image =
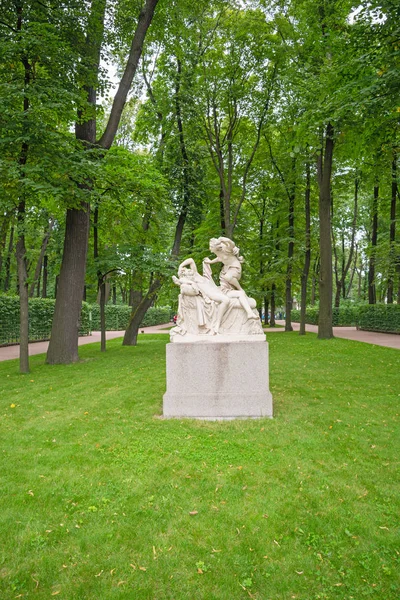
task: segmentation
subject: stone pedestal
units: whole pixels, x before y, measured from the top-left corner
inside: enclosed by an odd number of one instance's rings
[[[269,376],[268,345],[266,341],[247,341],[211,343],[202,341],[198,343],[168,343],[167,348],[167,389],[163,401],[163,414],[165,418],[191,418],[209,420],[228,420],[238,418],[250,418],[273,417],[272,396],[269,390]]]

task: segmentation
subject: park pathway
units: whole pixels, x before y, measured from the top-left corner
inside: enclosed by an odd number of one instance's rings
[[[351,340],[382,346],[388,347],[400,350],[400,335],[371,332],[358,330],[354,327],[333,327],[334,336]],[[19,357],[19,345],[0,347],[0,361],[15,359]],[[171,323],[168,323],[156,326],[144,327],[139,330],[140,334],[159,333],[167,334],[172,325]],[[32,355],[47,353],[48,341],[42,342],[29,343],[29,354]],[[79,338],[79,345],[83,345],[98,342],[100,342],[100,332],[96,331],[89,336],[84,336]],[[107,340],[123,337],[124,331],[107,331]],[[275,329],[266,329],[267,336],[277,333],[284,333],[284,328],[280,327]],[[316,333],[318,328],[314,325],[306,325],[306,331]],[[299,323],[293,323],[294,332],[299,330]],[[284,321],[277,321],[277,324],[284,326]]]
[[[393,334],[365,331],[359,330],[355,327],[333,327],[333,332],[335,337],[377,345],[396,349],[400,349],[400,334]],[[274,329],[267,329],[267,334],[284,331],[285,321],[281,320],[275,322],[283,327],[281,327]],[[315,325],[306,325],[306,331],[316,333],[318,332],[318,327]],[[292,323],[293,329],[295,331],[299,331],[300,327],[300,323]]]

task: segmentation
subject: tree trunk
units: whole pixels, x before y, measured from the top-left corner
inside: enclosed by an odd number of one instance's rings
[[[186,220],[190,203],[190,189],[189,166],[189,161],[183,127],[181,111],[181,106],[180,89],[182,72],[181,61],[177,58],[177,73],[175,81],[175,113],[179,136],[179,143],[182,160],[183,182],[183,199],[176,229],[174,242],[171,255],[178,256],[184,227]]]
[[[332,252],[331,229],[331,177],[333,156],[334,138],[333,140],[334,130],[332,125],[328,123],[325,134],[325,149],[324,156],[321,154],[319,162],[319,209],[320,239],[319,243],[320,253],[319,307],[318,334],[318,339],[329,339],[333,337],[332,318]]]
[[[292,275],[293,265],[294,243],[294,216],[295,194],[295,182],[293,181],[291,187],[292,188],[289,195],[288,231],[289,240],[288,247],[288,261],[286,275],[286,286],[285,318],[285,331],[293,331],[291,320],[291,314],[293,301],[292,294]],[[292,172],[293,179],[295,178],[295,164],[293,159]]]
[[[315,306],[316,300],[316,287],[317,279],[319,276],[320,263],[319,256],[317,256],[314,262],[313,267],[312,285],[310,302],[311,306]]]
[[[276,287],[275,283],[273,283],[271,288],[270,309],[270,328],[276,327],[275,310],[276,312],[276,297],[275,293],[276,291]]]
[[[10,287],[11,269],[11,259],[13,251],[14,243],[14,224],[11,227],[9,238],[8,249],[6,256],[5,263],[5,273],[4,284],[3,288],[4,292],[8,291]]]
[[[348,259],[345,259],[345,247],[344,232],[342,232],[342,257],[341,276],[339,280],[337,280],[337,287],[335,301],[335,307],[339,307],[341,295],[345,298],[346,296],[346,278],[352,262],[354,253],[358,208],[358,202],[359,180],[358,178],[355,179],[354,202],[354,206],[351,235],[351,240]]]
[[[379,185],[377,182],[374,187],[373,197],[371,225],[372,226],[371,237],[371,248],[369,260],[368,281],[368,300],[369,304],[376,304],[376,295],[375,272],[376,253],[378,230],[378,214],[379,192]]]
[[[42,267],[43,260],[54,224],[54,220],[53,217],[50,221],[48,229],[43,239],[39,256],[35,270],[34,277],[29,289],[29,297],[33,297],[34,294],[35,284],[39,279]]]
[[[307,294],[307,287],[311,258],[311,220],[310,197],[310,192],[311,188],[310,183],[310,165],[307,160],[306,167],[306,178],[305,201],[305,257],[301,279],[301,301],[300,326],[299,335],[306,335],[306,316]]]
[[[29,319],[28,296],[27,274],[26,261],[26,254],[24,230],[25,210],[25,202],[21,201],[18,208],[18,238],[16,248],[16,252],[18,276],[19,290],[20,314],[20,324],[19,363],[20,373],[29,373]]]
[[[100,290],[99,288],[100,294],[100,317],[101,339],[101,352],[106,352],[106,319],[105,315],[106,295],[106,286],[104,276],[100,283]]]
[[[63,257],[61,269],[58,280],[56,302],[50,341],[46,360],[47,364],[67,364],[79,361],[78,350],[78,343],[79,323],[83,297],[89,227],[89,206],[85,205],[82,210],[68,209],[67,213]]]
[[[155,279],[150,286],[148,293],[145,296],[132,314],[127,329],[126,329],[123,341],[123,345],[137,345],[137,338],[140,325],[147,311],[152,305],[157,295],[157,294],[163,283],[163,279],[161,277]]]
[[[47,298],[47,291],[48,271],[48,257],[46,254],[43,259],[43,269],[42,290],[42,298]]]
[[[68,209],[67,215],[63,257],[50,342],[46,361],[51,364],[60,363],[66,364],[78,361],[78,327],[83,297],[89,229],[89,204],[82,202],[79,209]],[[118,129],[122,112],[140,57],[145,36],[152,19],[157,0],[146,0],[146,4],[140,13],[137,27],[133,38],[127,63],[114,100],[107,126],[97,145],[106,150],[111,147]],[[100,59],[100,53],[103,40],[103,32],[106,0],[93,0],[89,17],[84,56],[91,68],[88,78],[91,84],[82,86],[87,96],[88,105],[96,107],[96,88]],[[96,143],[96,122],[95,117],[82,122],[84,115],[81,114],[75,126],[76,138],[82,142],[85,147],[90,148]],[[93,183],[89,181],[84,185],[89,192]]]
[[[269,310],[269,302],[267,296],[265,296],[264,299],[264,325],[268,325],[269,323],[269,316],[268,318]]]
[[[390,228],[389,241],[390,245],[389,254],[389,270],[387,296],[387,303],[393,304],[394,288],[394,279],[396,271],[396,263],[397,255],[395,246],[396,236],[396,214],[397,192],[397,166],[396,153],[394,156],[392,163],[392,189],[391,200],[390,223]]]

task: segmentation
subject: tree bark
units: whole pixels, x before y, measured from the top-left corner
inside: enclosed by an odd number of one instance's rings
[[[29,373],[29,319],[28,296],[25,238],[24,232],[25,210],[25,202],[22,200],[19,205],[18,210],[18,223],[19,227],[18,238],[16,248],[16,253],[18,274],[19,292],[20,314],[19,368],[21,373]]]
[[[132,314],[127,329],[126,329],[123,341],[123,345],[137,345],[138,330],[143,319],[147,311],[153,303],[163,283],[163,278],[159,277],[154,280],[150,286],[149,290],[135,310]]]
[[[14,243],[14,226],[12,223],[9,236],[8,248],[5,260],[5,275],[3,288],[4,292],[8,291],[10,286],[11,268],[11,258],[13,253]]]
[[[270,328],[272,328],[276,327],[275,310],[276,312],[276,286],[274,282],[271,287],[270,308],[270,325],[269,323]]]
[[[42,290],[42,298],[47,298],[47,292],[48,272],[48,257],[46,254],[43,259],[43,269]]]
[[[67,210],[63,257],[61,269],[58,280],[56,302],[50,341],[46,360],[47,364],[67,364],[79,361],[78,350],[79,323],[83,297],[89,227],[89,205],[80,210],[72,209]]]
[[[368,281],[368,300],[369,304],[376,304],[376,295],[375,272],[376,253],[378,230],[378,214],[379,192],[379,185],[377,182],[374,187],[373,196],[371,226],[372,230],[371,233],[371,248],[369,260]]]
[[[311,220],[310,197],[311,188],[310,183],[310,164],[307,160],[306,167],[306,177],[305,200],[305,257],[301,279],[301,300],[300,323],[299,335],[306,335],[306,315],[307,293],[307,286],[310,266],[311,258]]]
[[[325,133],[325,152],[320,155],[318,163],[319,201],[319,214],[320,236],[319,246],[320,252],[319,306],[318,333],[318,339],[329,339],[333,337],[332,316],[332,294],[333,290],[332,279],[332,252],[331,229],[331,179],[334,143],[334,130],[332,124],[328,123]]]
[[[359,180],[357,177],[355,181],[354,202],[354,206],[352,226],[351,240],[348,258],[346,262],[345,257],[345,253],[344,232],[342,232],[342,258],[341,275],[339,279],[337,276],[337,286],[335,300],[335,307],[339,308],[341,296],[346,297],[346,278],[353,259],[355,243],[355,238],[357,221],[358,207],[358,202]],[[336,252],[335,257],[336,259]]]
[[[396,214],[397,192],[397,158],[395,153],[392,163],[392,184],[390,222],[389,242],[390,246],[389,253],[389,274],[388,278],[387,301],[388,305],[393,303],[394,289],[394,279],[396,271],[396,263],[397,255],[395,246],[396,236]]]
[[[50,221],[48,229],[43,239],[39,256],[35,270],[34,277],[29,289],[29,297],[33,297],[35,288],[35,283],[39,280],[45,253],[47,248],[48,243],[54,225],[54,221],[53,217]]]

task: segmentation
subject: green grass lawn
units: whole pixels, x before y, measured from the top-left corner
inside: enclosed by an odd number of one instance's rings
[[[120,339],[109,342],[106,355],[101,355],[98,343],[80,348],[81,363],[68,366],[44,366],[42,355],[31,358],[31,375],[19,375],[17,360],[0,363],[1,442],[0,497],[0,599],[61,597],[66,600],[150,599],[227,600],[249,598],[260,600],[369,599],[396,600],[400,599],[399,473],[400,351],[339,339],[320,341],[312,334],[270,334],[270,373],[275,419],[217,422],[160,419],[165,382],[165,335],[142,335],[138,347],[122,347]]]

